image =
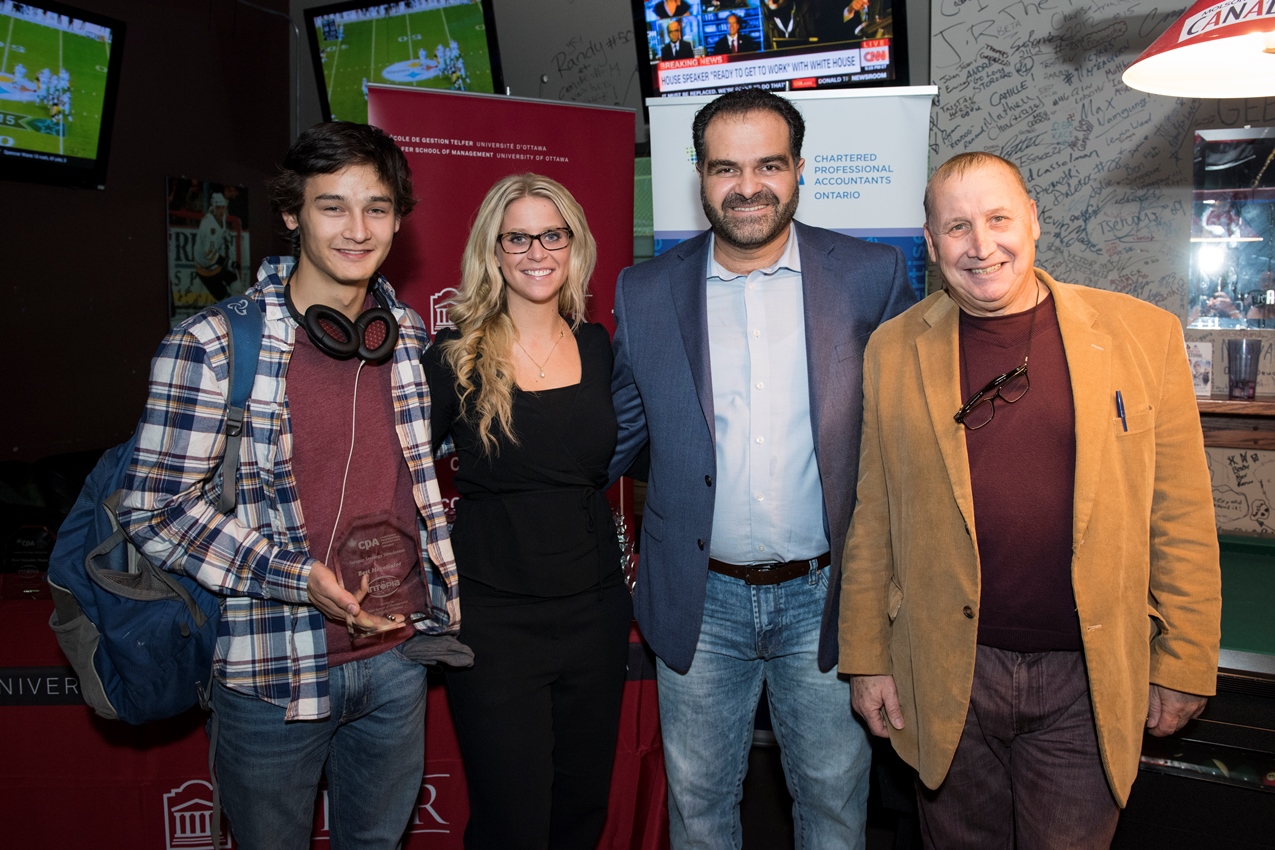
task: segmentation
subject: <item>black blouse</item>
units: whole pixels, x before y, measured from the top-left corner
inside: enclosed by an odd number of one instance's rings
[[[459,496],[451,539],[459,573],[465,578],[504,592],[543,597],[563,596],[620,581],[620,550],[609,505],[604,494],[609,462],[616,443],[617,425],[610,389],[612,354],[608,333],[600,324],[582,324],[575,333],[583,372],[579,384],[536,392],[514,388],[512,422],[519,441],[513,444],[499,428],[493,429],[498,449],[488,456],[478,439],[474,423],[461,411],[454,373],[442,354],[442,343],[460,336],[456,330],[442,330],[422,358],[431,391],[431,427],[435,451],[450,432],[460,461],[454,481]]]

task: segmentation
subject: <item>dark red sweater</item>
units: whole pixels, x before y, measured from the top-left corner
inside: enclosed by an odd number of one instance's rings
[[[1023,362],[1031,332],[1030,358],[1028,362],[1029,391],[1013,405],[996,399],[994,420],[979,430],[965,432],[975,511],[975,523],[981,573],[978,643],[996,648],[1021,652],[1081,649],[1080,633],[1071,581],[1072,539],[1075,460],[1074,408],[1069,373],[1052,296],[1045,298],[1036,311],[1034,331],[1030,331],[1032,311],[993,318],[960,315],[962,399]]]
[[[417,511],[413,497],[411,476],[396,433],[391,384],[392,362],[365,365],[359,378],[355,446],[340,514],[338,538],[327,558],[342,493],[342,485],[350,449],[355,380],[360,360],[334,360],[316,348],[300,327],[288,369],[287,390],[293,445],[292,461],[311,550],[310,555],[336,570],[340,544],[367,522],[376,523],[386,517],[415,536]],[[344,624],[326,621],[328,660],[331,666],[379,654],[411,636],[411,629],[398,629],[373,638],[361,638],[352,644]],[[414,608],[399,613],[409,613],[425,605],[425,591],[419,572],[419,548],[407,551],[412,573],[391,577],[404,582]],[[345,587],[353,592],[359,580],[357,575],[342,574]]]

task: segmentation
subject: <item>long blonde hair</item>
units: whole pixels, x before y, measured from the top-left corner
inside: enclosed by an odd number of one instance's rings
[[[507,176],[493,186],[478,209],[463,256],[460,290],[449,306],[449,315],[461,335],[444,343],[443,353],[456,376],[461,408],[465,416],[476,423],[476,431],[485,452],[490,455],[498,452],[494,424],[514,443],[518,442],[512,423],[512,407],[515,372],[511,353],[516,331],[508,314],[506,289],[497,254],[499,230],[506,210],[513,201],[528,197],[542,198],[552,202],[573,234],[565,281],[558,298],[558,312],[568,318],[573,332],[585,318],[588,284],[596,263],[597,245],[589,230],[582,208],[564,186],[548,177],[527,173]]]

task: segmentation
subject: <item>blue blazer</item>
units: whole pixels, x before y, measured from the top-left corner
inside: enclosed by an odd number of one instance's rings
[[[613,393],[620,434],[610,470],[611,480],[628,471],[649,444],[648,484],[634,609],[644,636],[664,663],[681,673],[689,669],[701,629],[712,530],[716,477],[714,415],[706,310],[706,281],[711,240],[707,231],[652,260],[623,270],[616,288]],[[915,303],[901,250],[797,223],[802,276],[812,426],[825,507],[824,523],[831,545],[832,565],[819,649],[819,667],[826,671],[836,664],[841,556],[854,504],[862,418],[862,355],[869,336],[877,326]]]

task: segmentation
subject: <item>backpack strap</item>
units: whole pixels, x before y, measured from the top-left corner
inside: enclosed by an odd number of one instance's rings
[[[237,500],[237,474],[246,404],[250,396],[259,359],[263,324],[262,312],[257,303],[243,296],[235,296],[219,303],[213,308],[224,316],[230,329],[229,363],[230,381],[229,405],[226,420],[226,444],[221,466],[222,490],[217,509],[226,515],[234,512]],[[209,754],[209,769],[213,790],[212,842],[215,850],[222,848],[220,786],[216,776],[215,763],[219,721],[218,715],[213,711],[211,725],[211,742]],[[211,690],[214,685],[211,672],[207,688],[200,687],[200,704],[206,710],[211,710]]]
[[[235,296],[219,303],[212,308],[226,318],[230,331],[229,359],[230,395],[226,423],[226,444],[221,466],[222,490],[217,510],[225,514],[233,513],[237,500],[236,473],[238,466],[245,408],[251,391],[259,358],[263,323],[262,311],[256,302],[244,296]]]

